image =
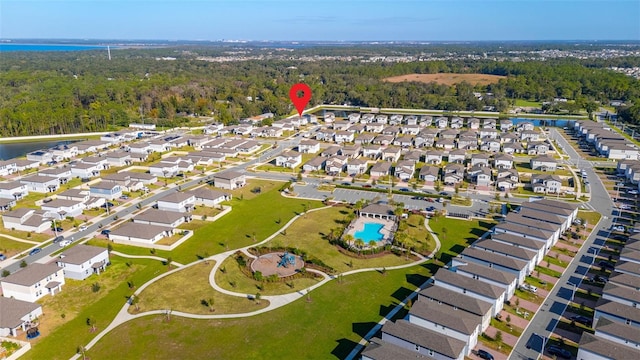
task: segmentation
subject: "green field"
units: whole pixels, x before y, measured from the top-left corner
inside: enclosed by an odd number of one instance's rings
[[[467,247],[495,225],[495,222],[480,220],[463,220],[438,216],[429,219],[429,225],[441,242],[441,246],[439,259],[443,264],[447,264],[451,259],[463,251]]]
[[[272,359],[285,357],[293,359],[343,359],[355,346],[357,341],[369,331],[382,316],[431,275],[422,265],[407,269],[388,271],[384,274],[373,272],[360,273],[345,277],[343,282],[333,281],[310,293],[310,302],[305,297],[285,307],[250,318],[222,320],[192,320],[173,316],[170,322],[163,321],[162,316],[149,316],[129,322],[117,328],[106,336],[93,348],[86,353],[93,360],[113,358],[115,348],[119,359],[173,359],[177,358],[190,359],[206,358],[217,359]]]

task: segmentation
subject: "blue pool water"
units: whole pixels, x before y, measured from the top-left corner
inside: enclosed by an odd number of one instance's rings
[[[364,223],[364,229],[360,231],[355,232],[354,237],[361,239],[366,242],[368,242],[372,240],[377,241],[381,240],[383,238],[383,234],[379,231],[383,228],[383,225],[375,223]]]

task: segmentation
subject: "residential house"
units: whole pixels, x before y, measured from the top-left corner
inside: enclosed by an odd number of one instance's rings
[[[448,139],[453,140],[457,138],[459,134],[459,131],[454,129],[448,129],[441,131],[439,134],[439,138],[442,139]]]
[[[303,153],[318,153],[320,150],[320,144],[318,141],[307,139],[305,139],[300,142],[298,146],[298,152]]]
[[[233,171],[225,171],[227,172],[217,173],[213,175],[214,185],[216,187],[231,190],[242,187],[246,185],[246,176],[241,173]]]
[[[364,145],[371,144],[376,136],[374,134],[364,133],[359,135],[354,139],[354,143],[360,145]]]
[[[122,194],[122,188],[119,184],[112,182],[102,181],[97,183],[96,183],[89,186],[89,192],[90,196],[112,200],[119,198]]]
[[[15,159],[14,162],[16,167],[16,171],[21,172],[31,169],[35,169],[39,168],[40,164],[40,162],[27,159]]]
[[[0,182],[0,198],[6,199],[19,200],[26,196],[29,192],[26,184],[16,181],[10,181],[8,182]]]
[[[61,291],[65,281],[63,274],[63,269],[54,264],[47,264],[33,263],[1,279],[0,284],[2,291],[4,297],[30,302],[34,302],[49,294],[52,296]]]
[[[484,119],[483,118],[482,125],[483,129],[496,129],[496,119],[488,118]]]
[[[419,124],[418,123],[418,117],[415,115],[409,115],[404,117],[404,123],[411,126]]]
[[[401,149],[399,148],[393,147],[389,147],[383,150],[382,151],[382,159],[385,161],[396,162],[400,159],[401,153]]]
[[[198,206],[214,207],[225,201],[228,201],[232,199],[232,195],[231,194],[215,190],[205,186],[188,191],[187,193],[191,194],[195,196],[195,205]]]
[[[429,301],[448,305],[456,308],[459,310],[481,317],[481,321],[480,326],[481,330],[485,330],[490,324],[492,318],[493,308],[491,303],[469,296],[432,284],[428,284],[424,289],[419,292],[417,301]],[[488,268],[482,267],[481,275],[486,272]],[[473,267],[477,265],[470,263]],[[458,273],[466,276],[467,274]],[[463,267],[459,266],[458,270]],[[507,278],[511,275],[506,275]]]
[[[348,131],[344,130],[336,131],[336,132],[334,136],[334,141],[337,143],[350,143],[354,142],[355,136],[353,132]]]
[[[448,159],[447,159],[449,163],[453,163],[464,164],[464,163],[466,159],[466,151],[464,150],[453,150],[448,153]]]
[[[64,277],[79,280],[83,280],[94,274],[99,274],[105,270],[108,264],[110,264],[109,255],[107,248],[79,244],[70,248],[64,250],[57,258],[56,263],[63,271]]]
[[[282,153],[275,158],[275,165],[277,166],[289,168],[293,169],[294,168],[301,164],[302,160],[302,155],[295,151],[286,151]]]
[[[527,268],[524,275],[532,273],[536,265],[542,260],[538,258],[538,252],[524,248],[518,247],[508,244],[490,239],[482,239],[472,244],[472,248],[479,249],[494,254],[498,254],[508,258],[516,259],[517,260],[527,262]]]
[[[435,147],[438,148],[446,150],[450,150],[455,148],[455,141],[451,139],[438,139],[435,144]]]
[[[397,320],[395,323],[390,321],[386,322],[381,330],[382,334],[382,340],[396,346],[413,351],[419,356],[427,357],[439,360],[463,360],[466,354],[465,350],[468,346],[462,341],[433,330],[429,330],[418,325],[411,324],[406,320]]]
[[[5,161],[0,161],[0,176],[5,176],[10,175],[17,171],[17,164],[15,160],[9,160]]]
[[[358,175],[363,174],[367,171],[368,166],[368,162],[366,160],[358,159],[349,159],[347,163],[346,168],[347,173],[350,176]]]
[[[444,183],[447,185],[455,185],[461,183],[464,179],[465,170],[464,165],[452,163],[448,163],[444,168]]]
[[[472,297],[476,299],[490,303],[493,311],[492,316],[499,314],[503,307],[505,290],[497,286],[491,285],[478,280],[467,277],[441,267],[432,278],[434,281],[434,285],[465,295]],[[455,266],[465,263],[465,260],[454,265]]]
[[[425,181],[426,186],[427,185],[431,185],[435,184],[436,181],[438,181],[439,177],[440,168],[435,166],[430,166],[426,165],[421,168],[420,167],[419,175],[419,179]]]
[[[420,126],[416,125],[403,125],[401,128],[401,132],[402,134],[411,135],[413,136],[418,135],[421,129]]]
[[[394,171],[394,175],[402,181],[408,182],[412,178],[415,171],[415,164],[410,161],[403,160],[399,162],[395,167]]]
[[[516,130],[519,132],[526,131],[530,131],[534,130],[535,126],[534,127],[533,123],[526,121],[522,122],[521,122],[516,125]]]
[[[449,125],[451,129],[459,129],[463,127],[463,119],[459,117],[452,117]]]
[[[495,152],[499,152],[501,149],[501,141],[498,139],[486,139],[482,141],[480,148],[480,150],[484,151]]]
[[[472,167],[474,166],[489,167],[489,163],[490,159],[488,154],[484,153],[475,153],[471,155],[470,166]]]
[[[40,163],[41,164],[46,164],[52,161],[53,161],[53,156],[52,152],[45,150],[36,150],[38,151],[34,151],[27,154],[27,160],[32,161],[36,161]]]
[[[392,135],[377,135],[372,142],[374,144],[378,144],[384,146],[388,146],[392,144],[394,140],[394,136]]]
[[[442,163],[443,159],[443,153],[440,151],[427,151],[425,154],[425,162],[428,164],[437,165]]]
[[[502,243],[506,245],[524,249],[534,252],[536,254],[535,261],[539,264],[545,256],[546,250],[545,243],[540,241],[516,235],[505,233],[495,233],[497,234],[492,234],[491,239],[495,242]]]
[[[557,170],[557,161],[549,156],[544,155],[540,155],[535,157],[530,160],[530,167],[532,170],[553,171]]]
[[[81,163],[77,163],[71,166],[71,177],[77,177],[83,179],[88,179],[92,177],[96,177],[100,175],[100,172],[103,166],[96,164]]]
[[[365,129],[367,132],[378,133],[382,133],[385,127],[384,124],[380,123],[367,123],[365,127]]]
[[[480,138],[480,139],[484,140],[489,139],[499,139],[499,132],[493,128],[481,128],[478,133]]]
[[[326,161],[325,157],[318,156],[310,160],[303,165],[302,169],[306,172],[316,171],[320,171],[324,169]]]
[[[552,193],[556,194],[561,192],[562,185],[562,181],[560,177],[556,175],[544,174],[533,174],[531,178],[531,186],[533,191],[537,193]]]
[[[536,131],[532,130],[524,130],[520,132],[520,140],[523,141],[532,142],[536,142],[540,140],[540,133]]]
[[[512,127],[513,129],[513,124],[512,120],[508,119],[502,119],[504,120],[500,120],[499,125],[500,131],[505,132],[511,131]]]
[[[582,334],[578,347],[577,359],[592,360],[628,359],[635,359],[640,358],[640,351],[637,347],[632,347],[626,344],[621,344],[620,342],[610,340],[604,337],[593,335],[585,331]],[[627,334],[633,334],[633,332],[627,332]]]
[[[171,237],[174,233],[174,229],[170,227],[135,223],[133,222],[126,222],[113,230],[112,228],[109,234],[109,240],[120,243],[126,243],[131,241],[149,244],[155,243],[165,237]]]
[[[509,301],[514,294],[517,287],[517,278],[514,274],[492,268],[485,266],[483,266],[473,262],[467,262],[467,263],[456,266],[453,270],[458,274],[495,286],[505,289],[504,298],[505,302]]]
[[[361,114],[359,113],[352,113],[348,115],[348,119],[349,123],[359,123],[361,118]]]
[[[448,126],[448,119],[445,117],[439,117],[434,120],[435,126],[441,129],[447,128]]]
[[[20,180],[21,183],[26,185],[29,192],[48,193],[57,191],[60,185],[59,179],[53,177],[37,175],[33,175],[31,176],[25,177]]]
[[[481,166],[480,165],[476,165],[468,170],[467,175],[470,181],[474,183],[479,187],[486,187],[492,185],[492,171],[490,168]]]
[[[432,116],[426,115],[421,115],[419,121],[419,125],[422,127],[428,127],[432,125],[433,124],[433,120]]]
[[[385,127],[382,132],[383,135],[390,135],[394,137],[398,136],[399,133],[400,135],[400,128],[397,126],[387,126],[389,127]]]
[[[504,143],[502,147],[502,149],[503,153],[508,154],[513,154],[518,153],[516,154],[522,153],[525,151],[521,143],[517,142],[511,142],[509,143]]]
[[[384,114],[379,114],[375,116],[375,122],[382,124],[387,124],[388,122],[388,116]]]
[[[359,145],[354,145],[352,146],[344,146],[340,149],[339,154],[345,156],[349,158],[354,158],[359,157],[362,151],[362,147]]]
[[[134,223],[141,224],[161,226],[173,228],[175,229],[182,224],[191,220],[191,215],[188,213],[153,209],[149,209],[137,215],[132,219]]]
[[[464,135],[464,136],[461,134],[457,141],[457,148],[461,150],[477,150],[478,148],[478,140],[476,136],[474,135]]]
[[[403,159],[409,161],[414,162],[412,163],[416,164],[421,161],[423,156],[423,152],[419,150],[410,150],[404,154]]]
[[[176,192],[164,196],[157,200],[157,206],[158,210],[168,211],[183,212],[191,212],[195,206],[196,200],[195,195],[189,192]]]
[[[106,157],[90,156],[88,156],[81,159],[82,164],[83,163],[92,165],[96,165],[99,170],[104,170],[109,169],[109,164]]]
[[[41,304],[27,301],[19,300],[12,298],[0,296],[0,337],[12,336],[17,337],[20,330],[24,332],[31,327],[32,321],[43,315]]]
[[[383,162],[379,162],[374,164],[371,168],[370,170],[370,174],[372,178],[376,178],[390,175],[390,170],[391,172],[392,165],[390,162],[384,161]]]
[[[517,142],[519,141],[519,137],[516,134],[512,133],[504,133],[502,134],[501,134],[500,138],[503,144],[506,143],[510,143]]]
[[[8,211],[2,214],[3,226],[7,229],[13,229],[23,231],[41,233],[51,228],[51,219],[45,217],[45,212],[41,210],[36,210],[28,208],[20,208],[14,210]]]
[[[108,162],[110,166],[121,167],[131,165],[132,161],[131,154],[123,151],[115,151],[107,153],[106,157]]]
[[[549,145],[543,142],[529,142],[527,145],[527,154],[530,155],[546,155],[549,151]]]
[[[453,267],[470,262],[510,273],[516,276],[518,284],[522,284],[529,273],[529,265],[526,261],[511,257],[506,256],[502,253],[497,253],[472,247],[469,247],[462,251],[459,255],[452,259],[452,265]],[[502,292],[503,297],[501,300],[504,300],[504,288]],[[506,248],[511,246],[503,244],[502,245]],[[512,247],[517,250],[519,248]]]
[[[74,218],[82,214],[86,206],[83,201],[71,200],[59,199],[55,199],[51,201],[44,203],[40,206],[47,214],[51,216],[55,216],[57,220],[62,220],[69,216]]]
[[[320,154],[320,156],[326,157],[330,157],[335,156],[340,154],[341,148],[340,146],[332,146],[328,148],[323,150]]]
[[[60,184],[64,184],[68,182],[71,178],[71,172],[70,168],[66,167],[58,167],[56,168],[47,168],[39,171],[37,175],[48,177],[57,178]]]
[[[470,129],[475,130],[479,129],[480,125],[480,120],[476,118],[472,117],[467,119],[467,127]]]
[[[344,171],[346,167],[347,163],[349,159],[345,156],[337,155],[326,160],[325,166],[325,173],[332,175],[337,175]]]
[[[409,136],[403,136],[399,137],[395,137],[397,138],[393,141],[393,145],[398,146],[399,146],[405,149],[409,148],[413,146],[413,137]]]
[[[394,114],[390,116],[389,123],[392,125],[397,125],[402,123],[404,116],[400,114]]]

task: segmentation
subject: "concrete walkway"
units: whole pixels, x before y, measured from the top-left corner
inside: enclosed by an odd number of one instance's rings
[[[3,237],[14,241],[31,244],[36,245],[38,245],[42,243],[40,242],[32,241],[19,238],[6,234],[1,234],[0,232],[0,237]]]
[[[128,321],[145,316],[156,315],[172,315],[195,319],[224,319],[249,317],[268,312],[284,306],[305,296],[310,292],[326,283],[339,277],[364,272],[379,271],[383,268],[367,268],[354,270],[331,276],[318,270],[310,269],[306,270],[321,275],[324,279],[310,287],[287,294],[261,297],[270,304],[266,307],[252,312],[243,313],[211,315],[201,314],[194,314],[168,309],[148,311],[143,313],[131,314],[127,311],[130,305],[127,300],[111,323],[91,340],[85,347],[87,350],[91,348],[101,339],[111,331],[120,325]],[[215,275],[221,265],[227,258],[240,251],[251,257],[256,257],[249,253],[247,249],[265,244],[290,226],[298,219],[307,213],[303,213],[294,217],[281,228],[261,242],[241,248],[228,251],[184,265],[173,262],[179,267],[161,274],[141,286],[135,291],[134,296],[138,295],[150,285],[159,280],[176,272],[206,261],[214,261],[215,265],[210,273],[209,282],[214,290],[230,296],[253,299],[256,295],[234,292],[221,288],[215,281]],[[416,289],[409,295],[405,301],[399,304],[384,318],[360,342],[348,358],[352,359],[384,323],[389,318],[393,317],[405,304],[409,300],[415,296],[426,283]],[[415,266],[428,260],[440,249],[440,241],[425,222],[425,226],[432,235],[436,244],[436,248],[427,259],[416,252],[411,253],[420,259],[411,263],[397,266],[385,267],[386,270],[400,269]],[[154,256],[145,256],[129,255],[112,251],[113,254],[129,258],[142,258],[166,261],[166,259]],[[308,210],[312,212],[330,208],[329,206]],[[76,354],[71,359],[79,359],[80,355]]]

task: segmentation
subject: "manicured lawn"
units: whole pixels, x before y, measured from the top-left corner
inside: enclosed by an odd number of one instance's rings
[[[515,106],[520,107],[541,107],[541,103],[540,102],[532,101],[521,99],[516,99],[515,102]]]
[[[166,322],[159,316],[144,317],[120,326],[95,345],[86,355],[94,360],[113,358],[115,348],[121,358],[186,359],[201,358],[204,353],[207,358],[226,359],[275,359],[279,358],[304,359],[343,359],[354,347],[357,341],[371,329],[377,321],[419,284],[423,283],[431,274],[422,265],[407,269],[388,271],[383,275],[377,272],[360,273],[345,277],[342,283],[333,281],[310,293],[311,301],[307,301],[303,298],[289,305],[255,317],[224,320],[192,320],[173,316],[170,322]]]
[[[446,265],[451,259],[459,254],[467,247],[495,225],[495,222],[490,222],[482,220],[464,220],[439,216],[433,217],[429,220],[429,225],[434,232],[438,237],[441,243],[441,247],[439,260]]]
[[[413,261],[413,258],[408,260],[404,257],[391,254],[367,259],[342,254],[336,246],[330,244],[325,236],[334,228],[342,227],[341,222],[345,221],[347,217],[354,210],[344,207],[334,207],[320,210],[309,213],[305,216],[300,218],[286,230],[286,235],[280,234],[273,239],[267,246],[280,247],[294,247],[304,251],[311,257],[319,259],[339,273],[355,269],[363,268],[396,266]]]
[[[499,320],[492,318],[491,321],[490,325],[501,331],[506,334],[510,334],[518,337],[522,334],[522,329],[517,327],[513,325],[508,324],[505,316],[505,319]]]
[[[92,277],[79,284],[74,292],[73,286],[64,285],[61,293],[52,298],[47,297],[45,301],[52,301],[50,305],[51,310],[45,310],[45,314],[42,319],[41,337],[31,341],[32,349],[24,355],[21,359],[68,359],[75,354],[78,346],[88,343],[97,333],[91,333],[86,323],[87,317],[95,318],[98,331],[106,327],[112,320],[133,291],[128,286],[126,282],[131,281],[136,284],[141,284],[149,280],[163,270],[160,262],[140,259],[126,261],[131,263],[131,268],[125,265],[125,260],[112,255],[111,260],[112,264],[106,271],[98,277]],[[67,290],[71,295],[75,294],[81,297],[79,300],[69,299],[70,304],[64,301]],[[102,284],[100,292],[92,293],[91,284],[96,281]],[[59,323],[58,327],[49,331],[45,323],[50,321],[52,324]],[[62,313],[66,314],[62,322],[57,319],[48,320],[49,317],[62,319]],[[107,291],[111,286],[115,287]]]
[[[217,284],[221,287],[228,290],[241,293],[252,294],[259,292],[263,295],[273,295],[289,293],[303,289],[313,285],[322,280],[322,278],[297,278],[293,280],[287,280],[287,282],[269,282],[265,281],[261,282],[254,280],[243,273],[239,265],[233,256],[226,259],[219,269],[224,269],[224,273],[220,270],[216,273],[215,278]],[[262,290],[257,287],[262,287]]]
[[[0,253],[4,254],[8,258],[13,256],[16,254],[21,252],[34,246],[33,244],[25,243],[12,240],[5,238],[0,236]]]
[[[173,310],[199,314],[219,314],[251,312],[267,306],[269,301],[262,300],[259,304],[246,298],[227,295],[215,291],[209,283],[209,275],[215,263],[212,261],[207,264],[199,263],[176,272],[153,283],[141,292],[137,312],[133,305],[129,309],[130,313],[171,308]],[[203,301],[208,303],[212,299],[214,312],[211,312],[209,306],[203,304]],[[173,292],[169,289],[178,290]]]
[[[208,222],[203,226],[195,231],[191,238],[171,252],[157,250],[156,255],[165,258],[169,256],[175,261],[185,264],[195,261],[206,255],[211,255],[225,251],[229,248],[240,248],[254,243],[254,236],[257,243],[275,232],[293,217],[306,208],[310,209],[322,206],[322,202],[293,199],[282,197],[277,189],[284,183],[276,182],[252,182],[243,189],[233,192],[234,199],[224,204],[233,206],[231,212],[214,222]],[[114,250],[134,255],[150,255],[149,249],[111,243]],[[106,246],[107,241],[93,239],[90,243],[98,245]],[[255,193],[250,191],[258,187],[262,188],[260,192]]]
[[[45,233],[42,234],[38,233],[31,233],[24,231],[17,230],[7,229],[2,226],[0,228],[0,233],[27,240],[37,242],[44,242],[54,237]],[[1,236],[0,239],[4,239]]]
[[[578,213],[577,217],[578,219],[582,219],[587,221],[587,224],[594,225],[599,221],[602,215],[600,213],[593,211],[579,210]]]

